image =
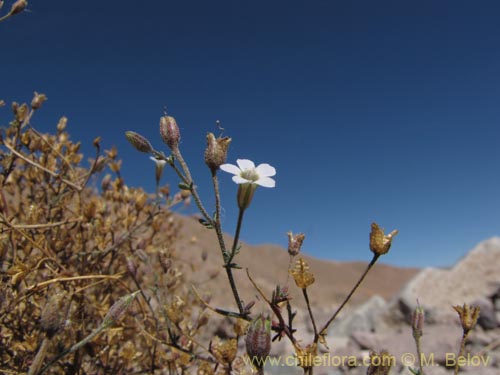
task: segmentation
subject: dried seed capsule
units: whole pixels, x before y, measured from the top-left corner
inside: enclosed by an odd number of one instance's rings
[[[206,138],[207,140],[207,145],[204,156],[205,162],[212,172],[213,173],[223,164],[226,162],[228,148],[232,139],[228,137],[221,137],[215,138],[214,133],[208,133]]]

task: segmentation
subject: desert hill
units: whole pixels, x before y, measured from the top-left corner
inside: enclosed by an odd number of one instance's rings
[[[222,266],[222,259],[214,231],[206,229],[193,217],[176,215],[174,219],[180,223],[180,228],[176,242],[177,255],[188,264],[193,264],[191,272],[186,272],[188,281],[200,285],[199,290],[211,295],[212,301],[219,307],[234,309],[235,304],[230,293],[227,278]],[[287,276],[291,258],[285,248],[275,245],[265,245],[254,246],[243,243],[241,251],[234,260],[244,269],[234,271],[237,285],[245,302],[258,299],[257,294],[246,276],[245,268],[248,268],[254,280],[270,295],[276,285],[288,286],[297,306],[303,306],[303,298],[292,278]],[[340,262],[320,260],[305,254],[301,254],[308,263],[317,280],[308,290],[312,305],[317,308],[330,310],[336,307],[348,293],[366,267],[367,262]],[[419,270],[414,268],[399,268],[381,263],[376,265],[350,303],[354,305],[361,303],[376,294],[388,299],[394,296]],[[225,235],[226,244],[232,244],[232,237]],[[370,260],[371,254],[367,248],[367,260]],[[207,256],[204,261],[203,253]]]

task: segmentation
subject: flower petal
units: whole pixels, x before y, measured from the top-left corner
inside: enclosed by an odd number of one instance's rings
[[[237,159],[237,163],[239,167],[242,171],[248,169],[254,169],[255,167],[255,165],[253,161],[246,159]]]
[[[270,188],[274,188],[275,186],[275,180],[269,177],[262,177],[255,181],[254,183],[261,186]]]
[[[276,175],[276,169],[270,165],[266,163],[262,164],[260,164],[260,165],[256,167],[256,170],[260,177],[270,177]]]
[[[234,183],[239,184],[248,183],[252,181],[250,181],[238,175],[232,177],[233,182],[236,182]]]
[[[236,166],[232,164],[222,164],[221,166],[220,164],[220,169],[224,171],[232,174],[239,175],[241,172],[241,170]]]

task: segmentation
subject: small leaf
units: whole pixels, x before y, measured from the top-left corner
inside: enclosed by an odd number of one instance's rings
[[[178,184],[179,189],[184,190],[186,190],[191,191],[192,187],[192,182],[191,184],[187,184],[187,183],[182,182]]]
[[[198,219],[199,223],[206,227],[208,229],[212,229],[214,228],[212,224],[206,220],[202,218]]]

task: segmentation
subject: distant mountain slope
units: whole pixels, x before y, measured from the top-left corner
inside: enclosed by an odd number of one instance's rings
[[[192,272],[186,272],[186,279],[199,285],[199,290],[211,295],[213,304],[219,307],[234,309],[235,305],[222,264],[222,259],[214,231],[205,228],[199,224],[196,218],[177,215],[174,217],[181,225],[179,236],[176,243],[178,257],[193,265]],[[269,295],[276,285],[288,285],[297,307],[304,307],[302,293],[296,287],[292,277],[288,278],[289,256],[285,249],[276,245],[265,245],[255,246],[244,244],[235,261],[244,268],[234,272],[237,285],[245,302],[260,299],[246,276],[245,268],[248,268],[253,278]],[[330,310],[344,298],[368,264],[364,262],[338,262],[321,260],[302,254],[308,263],[315,276],[316,282],[308,289],[311,303],[318,308]],[[404,284],[419,271],[414,268],[400,268],[383,264],[377,264],[352,299],[352,304],[358,304],[376,294],[388,299],[397,294]],[[226,235],[226,243],[230,246],[233,237]],[[367,262],[372,258],[367,247]],[[203,251],[207,256],[206,261],[201,260]]]

